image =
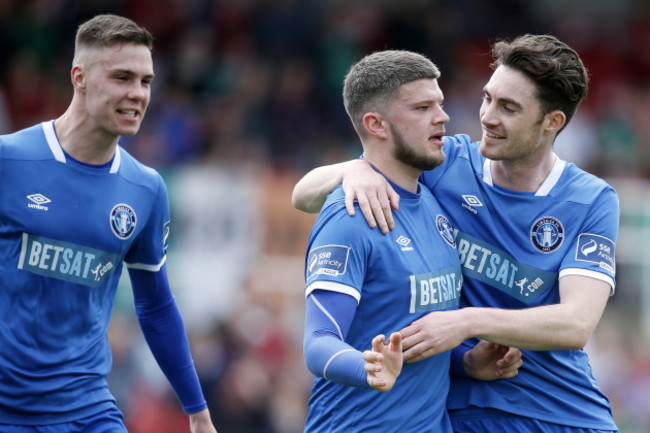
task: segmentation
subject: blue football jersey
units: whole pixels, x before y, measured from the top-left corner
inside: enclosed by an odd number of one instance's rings
[[[452,226],[432,194],[423,187],[421,194],[414,194],[395,186],[401,196],[400,211],[395,214],[395,229],[387,235],[368,227],[360,211],[350,218],[345,208],[343,191],[339,186],[327,199],[310,235],[306,259],[306,295],[315,290],[330,290],[350,295],[357,299],[358,305],[345,341],[360,352],[370,348],[372,338],[379,334],[391,335],[427,313],[458,308],[462,279]],[[371,389],[345,386],[317,376],[314,382],[305,432],[391,431],[452,432],[444,402],[449,386],[449,351],[420,362],[405,365],[394,387],[384,394]]]
[[[106,383],[112,360],[106,333],[116,290],[124,262],[139,269],[158,270],[164,264],[169,216],[166,188],[162,179],[155,171],[139,163],[119,147],[112,162],[100,167],[83,164],[67,156],[60,145],[51,121],[0,138],[0,289],[0,424],[50,424],[75,420],[115,405]]]
[[[423,174],[422,180],[433,192],[457,229],[456,240],[464,278],[461,306],[490,307],[518,309],[559,303],[559,277],[572,274],[589,276],[609,283],[613,293],[615,285],[615,262],[614,253],[619,221],[619,206],[616,191],[604,181],[558,158],[547,179],[536,192],[519,192],[502,188],[492,182],[491,162],[479,154],[478,145],[464,135],[445,138],[446,161],[439,167]],[[616,429],[609,401],[599,388],[592,374],[586,353],[582,350],[525,351],[523,355],[523,366],[515,378],[488,382],[453,376],[448,402],[449,409],[476,407],[493,408],[558,424],[597,429]]]

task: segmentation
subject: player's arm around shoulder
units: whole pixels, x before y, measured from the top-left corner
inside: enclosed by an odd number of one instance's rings
[[[398,209],[399,197],[384,177],[371,167],[369,163],[362,159],[358,159],[332,165],[316,168],[303,177],[294,188],[292,199],[293,206],[305,212],[315,213],[322,207],[328,194],[332,192],[338,185],[342,185],[345,196],[345,202],[348,213],[353,216],[356,212],[355,203],[357,203],[368,225],[372,228],[379,227],[381,232],[385,234],[394,227],[392,211]]]

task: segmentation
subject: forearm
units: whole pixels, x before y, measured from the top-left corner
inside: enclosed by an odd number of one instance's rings
[[[459,310],[463,315],[462,319],[466,324],[468,337],[477,337],[495,343],[527,350],[567,350],[583,348],[596,325],[575,312],[571,306],[559,304],[545,306],[514,310],[490,308],[466,308]]]
[[[206,404],[190,351],[189,345],[181,315],[175,303],[172,302],[160,310],[145,313],[139,312],[138,319],[148,345],[158,364],[172,386],[186,413],[191,414],[206,409]]]
[[[129,269],[133,289],[136,314],[141,328],[150,349],[163,372],[169,381],[187,413],[194,413],[202,410],[207,407],[191,355],[189,345],[181,315],[170,289],[165,265],[159,272],[151,272],[133,269]]]
[[[560,303],[523,309],[467,308],[460,310],[469,329],[469,337],[478,337],[496,343],[528,350],[548,350],[579,349],[584,347],[599,322],[607,302],[611,288],[608,283],[588,277],[577,275],[569,275],[560,279]]]
[[[361,352],[334,337],[323,335],[319,336],[313,335],[306,339],[304,347],[305,362],[310,372],[315,375],[343,385],[350,386],[369,388],[370,386],[367,381],[367,374],[364,369],[365,362]]]
[[[342,183],[344,172],[355,160],[324,166],[313,169],[302,178],[294,187],[292,198],[292,203],[295,208],[304,212],[311,213],[315,213],[319,212],[329,193]]]
[[[357,300],[347,294],[317,290],[306,298],[305,323],[303,349],[305,361],[309,371],[315,375],[343,385],[361,387],[370,387],[364,367],[365,363],[362,353],[344,341],[357,306]]]

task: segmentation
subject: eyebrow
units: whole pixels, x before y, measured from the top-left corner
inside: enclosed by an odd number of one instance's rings
[[[409,105],[413,106],[430,105],[439,104],[443,104],[445,99],[443,97],[439,99],[421,99],[408,104]]]
[[[510,104],[515,106],[519,108],[523,107],[521,103],[518,102],[511,98],[504,98],[502,97],[497,99],[498,102],[506,104]],[[490,93],[487,89],[487,87],[484,87],[483,90],[484,93],[491,97],[492,96]]]
[[[127,69],[115,69],[111,71],[114,74],[122,74],[132,76],[137,76],[138,74],[131,70]],[[144,79],[149,79],[154,80],[152,79],[156,76],[153,74],[148,74],[143,76]]]

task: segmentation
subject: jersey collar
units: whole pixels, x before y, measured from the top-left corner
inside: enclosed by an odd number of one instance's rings
[[[67,163],[65,154],[60,144],[54,128],[54,120],[51,121],[43,122],[42,127],[49,147],[55,159],[56,160],[63,163]],[[121,161],[121,154],[120,147],[117,145],[115,154],[109,173],[117,173],[119,169]]]
[[[565,161],[561,160],[556,154],[553,154],[555,158],[555,162],[549,174],[545,180],[535,193],[535,196],[547,196],[555,185],[556,185],[563,171],[566,164]],[[491,170],[491,160],[486,158],[483,167],[483,181],[490,186],[494,186]]]

